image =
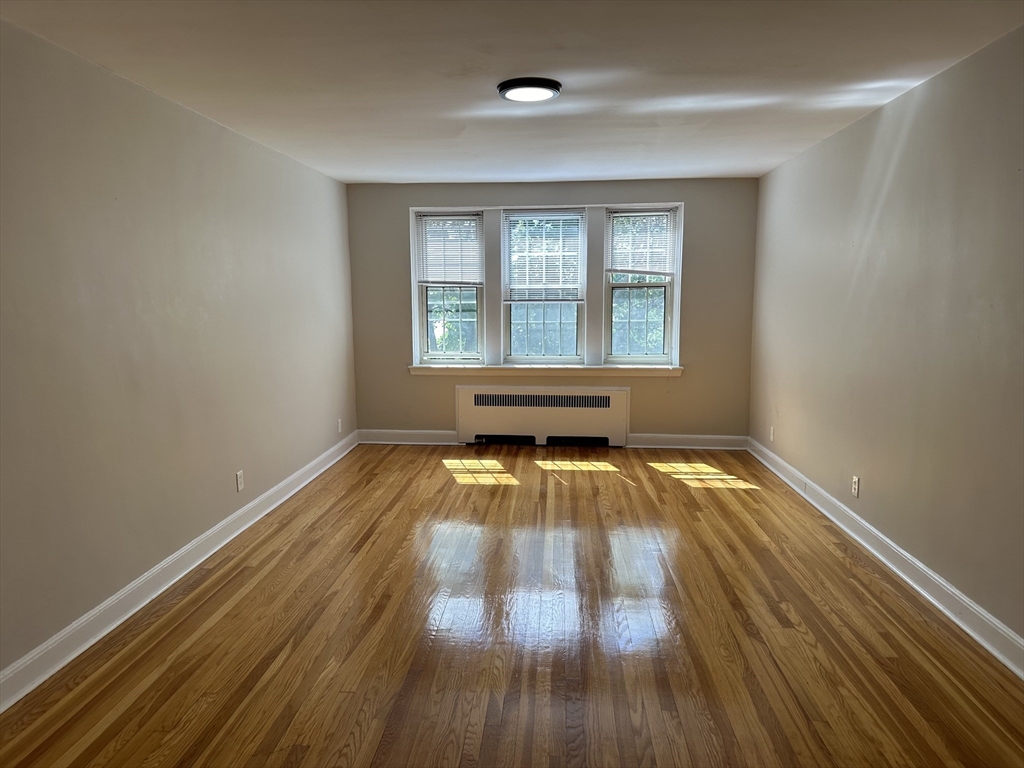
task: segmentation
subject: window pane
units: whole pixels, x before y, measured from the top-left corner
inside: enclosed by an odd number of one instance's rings
[[[435,333],[435,324],[443,324],[443,305],[442,301],[443,293],[443,289],[434,287],[426,289],[427,308],[427,349],[428,353],[434,353],[438,351],[438,338]]]
[[[525,355],[527,352],[527,326],[525,322],[513,322],[511,330],[511,355]]]
[[[666,289],[662,287],[633,287],[625,285],[612,288],[611,355],[664,355],[665,307]]]
[[[657,355],[664,354],[664,324],[659,324],[648,321],[647,328],[648,333],[647,338],[647,354],[652,355]]]
[[[628,339],[629,337],[628,350],[628,354],[646,354],[646,321],[636,321],[630,320]]]
[[[647,354],[664,354],[665,304],[665,288],[650,288],[648,291],[649,297],[647,321],[648,331]]]
[[[665,288],[650,288],[648,291],[649,300],[647,322],[664,322],[665,302]]]
[[[645,321],[647,312],[646,299],[646,289],[636,288],[638,289],[629,289],[630,299],[630,321]]]
[[[628,306],[629,299],[628,294],[628,289],[612,289],[612,316],[613,322],[620,321],[626,321],[629,315]]]
[[[527,355],[543,355],[543,323],[528,323],[528,332]]]
[[[432,286],[426,289],[426,318],[427,354],[444,355],[478,355],[477,322],[478,318],[476,289]]]
[[[468,321],[461,322],[461,330],[463,342],[463,349],[460,351],[475,351],[477,347],[476,330],[476,322]]]
[[[556,322],[545,323],[545,332],[544,355],[556,355],[560,354],[560,323]]]
[[[510,354],[514,356],[577,356],[577,307],[575,303],[567,302],[512,302],[510,306],[511,327],[510,332]]]
[[[613,321],[612,326],[612,355],[624,355],[628,353],[627,337],[628,329],[628,323],[624,321],[621,322]]]
[[[576,338],[576,325],[574,320],[572,323],[563,323],[561,326],[561,341],[560,354],[563,355],[573,356],[577,355]]]

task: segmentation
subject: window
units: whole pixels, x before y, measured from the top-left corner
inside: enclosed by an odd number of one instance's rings
[[[480,315],[481,296],[484,279],[482,238],[482,213],[460,215],[436,215],[420,214],[416,216],[414,244],[420,356],[424,360],[480,361],[482,346]]]
[[[559,358],[581,361],[578,304],[584,302],[583,267],[585,211],[548,211],[504,212],[502,218],[502,261],[505,340],[506,360],[515,361],[519,358]]]
[[[678,367],[682,205],[661,204],[524,209],[412,210],[413,314],[413,363],[418,366],[572,366],[591,367],[634,366]]]
[[[673,281],[677,273],[677,208],[657,211],[609,210],[605,227],[606,335],[606,359],[610,362],[642,360],[670,362],[671,318]]]

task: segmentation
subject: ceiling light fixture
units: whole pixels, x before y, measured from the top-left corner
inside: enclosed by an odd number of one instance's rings
[[[553,99],[559,95],[561,88],[561,83],[552,79],[535,77],[512,78],[498,84],[499,95],[504,99],[517,102],[535,102]]]

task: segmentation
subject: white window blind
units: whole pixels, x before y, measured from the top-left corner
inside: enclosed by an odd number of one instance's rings
[[[608,211],[606,227],[605,270],[611,272],[657,275],[674,275],[676,267],[677,227],[678,214],[676,209],[657,211]]]
[[[529,301],[560,301],[583,302],[584,290],[582,279],[583,238],[586,230],[584,210],[561,211],[503,212],[502,229],[503,274],[504,280],[503,297],[506,302]]]
[[[448,215],[416,214],[416,279],[419,284],[432,285],[482,285],[484,278],[482,235],[482,214]]]

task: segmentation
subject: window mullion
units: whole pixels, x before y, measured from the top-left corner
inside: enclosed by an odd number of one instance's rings
[[[584,304],[578,306],[577,312],[583,312],[583,317],[577,321],[583,333],[582,344],[578,344],[585,365],[601,365],[604,361],[604,324],[606,315],[610,319],[610,307],[605,307],[605,291],[604,262],[606,209],[602,206],[591,206],[586,209],[586,231],[580,233],[581,239],[585,238],[584,261],[581,265],[585,284]]]
[[[483,212],[484,269],[485,277],[483,293],[483,312],[478,311],[478,322],[482,322],[482,327],[478,327],[478,335],[483,341],[484,361],[486,365],[500,365],[503,360],[504,335],[503,330],[502,274],[501,219],[501,210],[491,209]]]

